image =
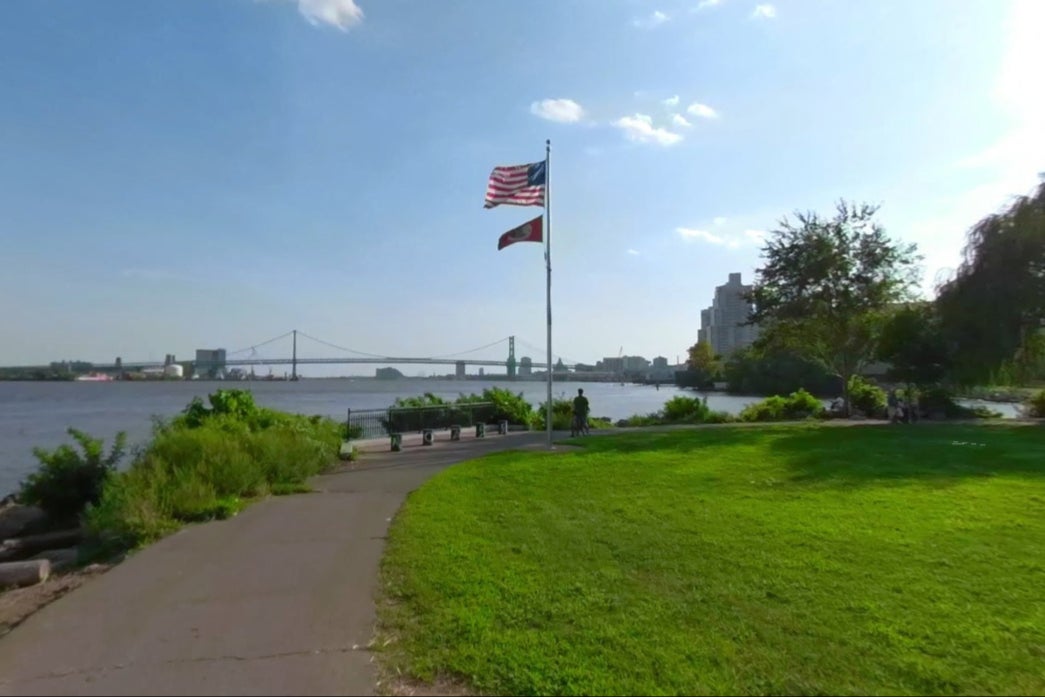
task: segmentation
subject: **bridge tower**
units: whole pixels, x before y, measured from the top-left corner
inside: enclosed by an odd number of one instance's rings
[[[293,332],[293,344],[292,367],[291,380],[294,381],[298,380],[297,371],[297,331],[296,328]]]
[[[508,378],[512,380],[516,379],[516,371],[517,365],[515,355],[515,336],[509,336],[509,354],[506,363]]]

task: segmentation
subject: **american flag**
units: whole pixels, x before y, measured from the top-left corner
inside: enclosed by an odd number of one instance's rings
[[[545,201],[546,175],[546,161],[528,164],[495,167],[490,176],[486,192],[484,207],[488,209],[503,204],[525,206],[543,206]]]

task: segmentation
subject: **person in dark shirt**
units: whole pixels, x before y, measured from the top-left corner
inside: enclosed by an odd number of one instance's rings
[[[588,399],[584,396],[582,388],[578,388],[578,396],[573,399],[573,422],[571,428],[571,436],[575,436],[581,434],[587,435],[589,431],[588,424],[588,416],[590,407]]]

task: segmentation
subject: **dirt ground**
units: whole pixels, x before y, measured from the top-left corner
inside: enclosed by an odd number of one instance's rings
[[[9,632],[38,610],[111,568],[111,565],[96,564],[83,568],[51,576],[47,581],[30,587],[0,591],[0,638]]]

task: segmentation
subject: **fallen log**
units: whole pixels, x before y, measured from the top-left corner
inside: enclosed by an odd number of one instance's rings
[[[9,539],[0,543],[0,562],[20,560],[31,556],[42,551],[64,548],[79,544],[83,538],[83,532],[79,529],[75,529]]]
[[[47,559],[4,563],[0,563],[0,588],[11,587],[22,587],[35,585],[46,580],[50,574],[50,563]]]

